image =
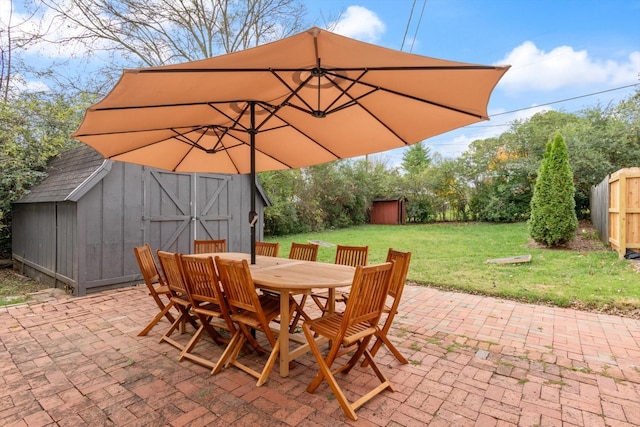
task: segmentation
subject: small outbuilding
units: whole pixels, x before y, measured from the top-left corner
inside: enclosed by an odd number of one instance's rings
[[[248,214],[250,210],[251,182],[249,175],[228,175],[176,173],[105,159],[91,147],[83,145],[63,153],[49,162],[46,179],[13,205],[12,216],[12,257],[14,266],[27,276],[56,287],[65,287],[78,296],[139,283],[141,276],[132,248],[147,243],[154,249],[190,253],[195,239],[226,238],[229,251],[250,252],[251,236]],[[264,207],[271,204],[258,184],[256,208],[260,220],[256,224],[256,239],[263,239],[262,221]]]
[[[370,220],[371,224],[388,224],[397,225],[406,223],[406,198],[401,196],[398,197],[385,199],[378,198],[372,201]]]

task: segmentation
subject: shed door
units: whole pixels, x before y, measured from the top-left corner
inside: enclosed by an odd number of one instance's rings
[[[194,220],[194,239],[226,239],[230,244],[230,231],[232,204],[232,181],[230,176],[222,175],[196,175],[195,210],[196,214]]]
[[[173,252],[191,253],[194,239],[228,238],[231,217],[230,212],[231,193],[230,188],[230,177],[222,175],[210,175],[188,174],[146,169],[144,179],[145,183],[144,218],[144,238],[154,247]]]

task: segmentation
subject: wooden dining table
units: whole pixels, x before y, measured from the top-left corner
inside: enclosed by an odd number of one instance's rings
[[[355,271],[354,267],[336,264],[256,255],[256,264],[249,264],[253,281],[256,287],[280,293],[280,322],[279,329],[280,351],[280,374],[283,378],[289,375],[289,363],[297,357],[310,350],[303,336],[293,337],[289,332],[289,325],[291,320],[290,305],[290,295],[310,294],[312,289],[328,289],[328,311],[332,313],[335,309],[335,288],[349,287],[352,283]],[[250,254],[235,252],[200,254],[201,255],[238,260],[245,259],[250,262]],[[300,345],[291,350],[289,345],[292,340]]]

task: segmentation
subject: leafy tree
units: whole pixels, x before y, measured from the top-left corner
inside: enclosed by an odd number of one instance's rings
[[[437,206],[443,221],[448,219],[447,213],[453,214],[453,219],[460,220],[466,220],[468,196],[468,185],[460,174],[459,161],[454,159],[439,159],[429,168],[427,181],[428,187],[434,196],[434,204]]]
[[[298,233],[305,231],[310,231],[300,220],[297,210],[297,199],[296,195],[300,193],[299,188],[302,183],[302,170],[285,170],[281,171],[265,172],[258,174],[259,180],[268,197],[272,203],[272,207],[267,207],[264,214],[265,234],[270,235],[282,235]]]
[[[474,141],[467,152],[463,153],[459,162],[460,173],[466,178],[469,185],[469,213],[472,219],[479,221],[504,222],[511,222],[527,219],[529,211],[531,180],[528,167],[522,167],[529,161],[527,155],[519,152],[513,146],[514,134],[506,133],[497,138]]]
[[[559,133],[547,143],[546,150],[539,170],[531,203],[531,216],[529,220],[529,233],[534,240],[552,247],[561,245],[573,239],[577,225],[577,219],[575,209],[575,188],[573,182],[573,173],[569,164],[567,147],[563,137]]]
[[[430,148],[426,146],[421,142],[420,142],[407,148],[403,155],[402,168],[410,175],[418,175],[427,169],[431,163]]]
[[[48,159],[66,149],[70,148],[78,143],[69,137],[78,126],[85,104],[50,94],[23,93],[20,98],[13,98],[8,102],[0,101],[0,251],[4,256],[10,251],[11,237],[11,204],[26,194],[30,188],[45,176],[44,171]]]

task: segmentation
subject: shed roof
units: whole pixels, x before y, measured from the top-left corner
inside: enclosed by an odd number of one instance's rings
[[[69,200],[76,201],[108,172],[112,162],[103,158],[101,154],[83,143],[82,145],[64,152],[54,157],[48,162],[46,170],[48,176],[43,181],[32,188],[29,193],[14,203],[56,202]]]
[[[384,198],[375,198],[371,201],[374,202],[388,202],[395,201],[404,200],[408,199],[404,196],[394,196],[396,197]]]
[[[31,188],[29,193],[14,203],[36,203],[70,201],[77,201],[107,174],[111,169],[113,161],[104,159],[102,155],[90,146],[84,144],[66,151],[54,157],[48,162],[46,170],[48,176],[40,183]],[[271,202],[264,191],[263,187],[257,182],[258,193],[264,202],[265,206],[272,206]]]

